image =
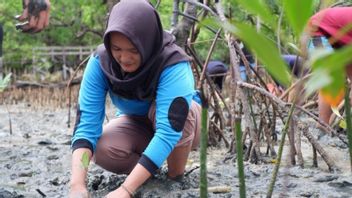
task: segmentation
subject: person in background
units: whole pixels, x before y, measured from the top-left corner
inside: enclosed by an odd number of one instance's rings
[[[36,33],[41,31],[49,25],[50,9],[50,1],[48,0],[22,0],[23,6],[23,10],[21,15],[16,16],[16,19],[23,23],[16,24],[16,28],[21,30],[22,32],[27,33]]]
[[[158,14],[151,4],[144,0],[122,0],[114,6],[109,16],[106,30],[103,39],[103,44],[98,46],[96,53],[91,56],[84,73],[79,94],[76,122],[72,139],[72,166],[69,197],[88,197],[88,192],[85,181],[88,167],[82,166],[82,158],[91,160],[106,170],[119,174],[128,174],[127,178],[118,188],[107,195],[108,198],[117,198],[132,197],[139,187],[160,168],[166,159],[168,170],[167,176],[171,179],[177,180],[182,178],[190,150],[198,146],[199,140],[201,117],[201,105],[194,101],[199,100],[199,96],[194,88],[194,77],[190,63],[190,59],[180,47],[176,45],[173,35],[164,31]],[[105,115],[105,104],[107,93],[117,109],[116,117],[102,127]]]
[[[308,53],[311,54],[318,49],[324,49],[328,51],[332,51],[352,43],[352,7],[335,7],[333,8],[328,8],[320,11],[313,15],[309,20],[307,27],[308,32],[311,37],[308,43]],[[319,118],[327,124],[328,124],[332,111],[330,105],[325,101],[319,92],[318,106],[319,112]],[[350,66],[346,66],[346,73],[348,78],[352,81],[352,65],[348,65]]]
[[[222,62],[217,60],[210,60],[207,66],[207,74],[213,81],[218,89],[221,91],[223,86],[224,78],[225,77],[229,67]]]
[[[308,73],[308,71],[304,69],[303,61],[302,58],[297,55],[289,54],[284,54],[280,56],[282,57],[282,58],[288,66],[290,71],[291,71],[292,75],[296,77],[296,78],[300,78]],[[270,93],[274,94],[276,96],[280,96],[282,93],[286,88],[274,79],[274,83],[269,83],[268,82],[267,87]]]
[[[243,53],[243,54],[247,60],[250,66],[253,68],[255,67],[255,61],[253,55],[251,53],[241,41],[237,41],[239,42],[239,46]],[[240,76],[243,81],[247,81],[247,77],[245,64],[242,58],[240,58],[239,69],[240,67]]]
[[[298,78],[307,73],[307,71],[302,72],[304,70],[303,66],[303,62],[302,58],[296,55],[290,54],[285,54],[281,55],[282,58],[286,63],[294,76],[298,77]],[[275,79],[273,83],[267,83],[266,85],[270,93],[271,93],[279,97],[285,88],[276,81],[275,82]],[[240,47],[248,62],[253,69],[255,66],[255,61],[250,51],[244,46],[242,42],[240,42]],[[240,65],[239,63],[240,71],[240,75],[242,79],[242,80],[246,81],[247,77],[245,65],[243,60],[241,58],[240,60]]]

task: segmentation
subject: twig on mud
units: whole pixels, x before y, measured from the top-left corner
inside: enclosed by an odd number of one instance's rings
[[[211,187],[208,187],[207,189],[209,193],[230,193],[231,191],[231,187],[229,186],[215,186]],[[189,189],[192,191],[199,191],[199,189]]]
[[[42,197],[46,197],[46,196],[40,189],[36,189],[36,190]]]
[[[201,166],[197,166],[193,168],[185,173],[184,176],[187,176],[197,169],[201,168],[199,167]]]

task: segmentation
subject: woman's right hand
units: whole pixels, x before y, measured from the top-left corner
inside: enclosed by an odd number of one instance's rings
[[[88,155],[89,160],[90,159],[92,155],[90,150],[86,148],[80,148],[73,151],[72,158],[72,167],[70,183],[70,187],[69,198],[89,198],[90,196],[86,186],[85,179],[87,174],[87,170],[88,168],[84,166],[82,161],[85,153],[89,154]]]
[[[69,198],[90,198],[89,192],[88,192],[87,188],[83,185],[71,185],[69,196]]]

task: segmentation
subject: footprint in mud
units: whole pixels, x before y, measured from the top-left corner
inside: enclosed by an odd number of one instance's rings
[[[332,182],[328,183],[328,185],[335,188],[336,190],[337,191],[347,195],[346,197],[350,197],[350,196],[352,193],[352,183],[348,181],[342,180],[344,181],[340,181]]]
[[[10,192],[6,190],[2,189],[0,189],[0,198],[24,198],[24,197],[23,195],[19,195],[15,192]]]

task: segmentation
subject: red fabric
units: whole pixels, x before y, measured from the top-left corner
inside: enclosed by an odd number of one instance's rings
[[[309,25],[312,30],[312,36],[324,36],[337,38],[338,42],[342,45],[344,45],[352,43],[352,7],[336,7],[334,8],[330,8],[322,10],[317,13],[310,18]],[[341,38],[338,33],[342,28],[348,25],[349,27],[348,31]]]

